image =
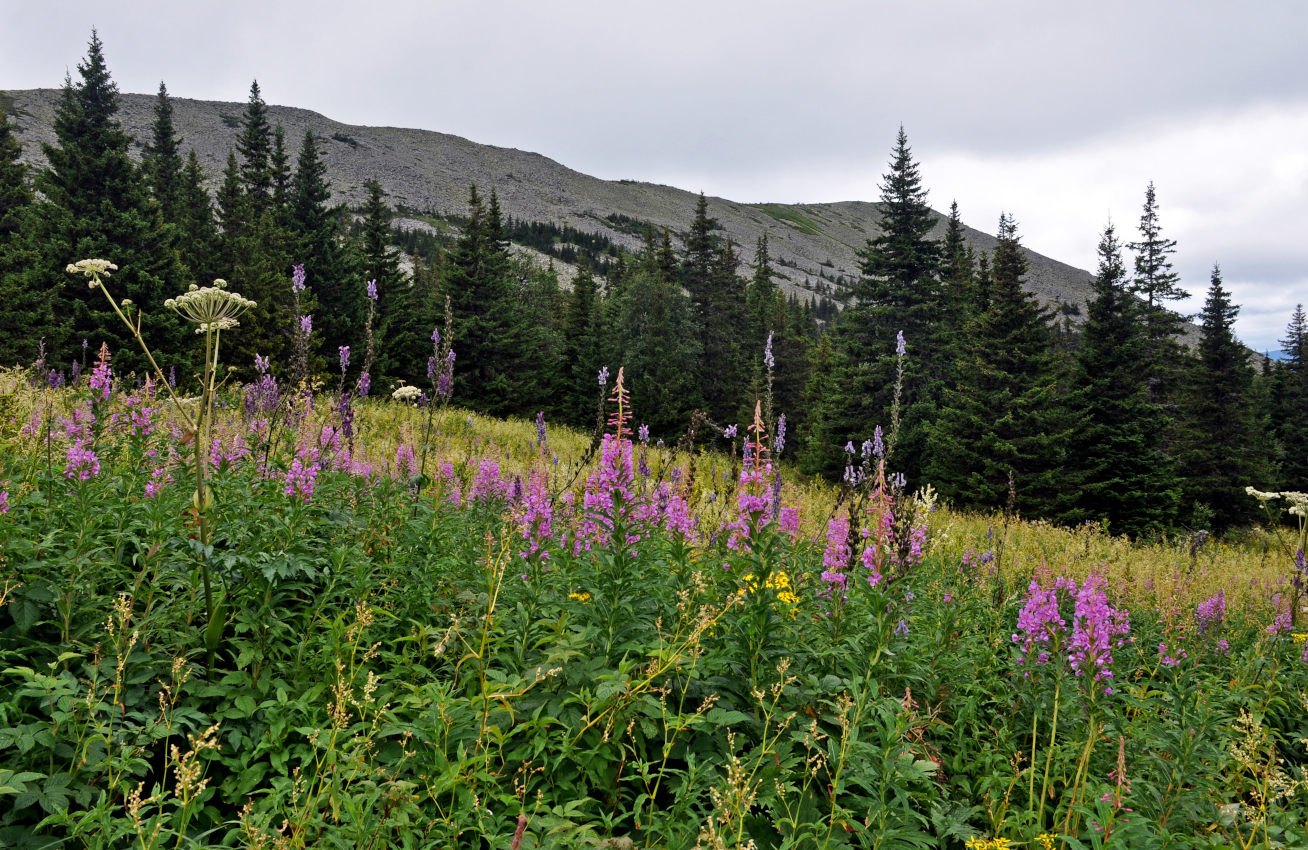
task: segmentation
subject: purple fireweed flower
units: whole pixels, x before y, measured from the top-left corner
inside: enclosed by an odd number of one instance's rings
[[[494,460],[482,459],[469,496],[473,501],[486,502],[505,498],[510,494],[505,482],[501,480],[499,464]]]
[[[349,346],[340,346],[338,349],[339,362],[342,373],[344,373],[348,366],[350,361],[350,350]]]
[[[10,506],[8,502],[9,494],[7,490],[0,490],[0,515],[9,512]]]
[[[397,446],[394,465],[397,473],[406,473],[411,477],[418,474],[419,466],[412,448],[406,444],[402,443]]]
[[[765,365],[769,370],[773,370],[775,363],[772,348],[773,333],[769,331],[765,347],[765,350],[763,358]]]
[[[305,336],[311,335],[312,331],[312,315],[305,315],[300,318],[300,327],[301,333]]]
[[[844,571],[848,565],[851,554],[848,519],[841,517],[833,517],[829,520],[827,534],[827,544],[824,551],[823,562],[824,569],[820,576],[822,580],[828,584],[827,596],[837,588],[843,594],[847,587],[848,578]]]
[[[75,442],[66,450],[66,463],[64,474],[67,479],[85,481],[99,474],[101,470],[99,459],[94,451],[81,442]]]
[[[1066,622],[1060,614],[1057,594],[1060,584],[1050,588],[1043,587],[1039,581],[1033,579],[1028,587],[1026,600],[1018,616],[1017,624],[1019,632],[1011,635],[1012,643],[1019,645],[1019,663],[1024,664],[1034,655],[1034,663],[1045,664],[1050,660],[1049,650],[1067,630]]]
[[[71,375],[69,380],[71,384],[76,384],[80,376],[80,363],[75,360],[71,362],[70,370]]]
[[[906,342],[902,330],[897,332],[896,343],[896,354],[899,358],[905,356],[906,352]]]
[[[598,376],[598,383],[601,388],[606,387],[609,376],[609,371],[607,366],[603,366],[599,371]]]
[[[306,276],[305,269],[303,264],[298,264],[293,267],[292,292],[297,293],[304,291],[306,287]]]
[[[1158,646],[1159,660],[1161,665],[1167,667],[1174,667],[1178,665],[1189,656],[1184,649],[1179,649],[1174,655],[1170,652],[1167,643],[1160,643]]]
[[[786,434],[786,418],[784,413],[778,417],[776,429],[776,436],[773,447],[774,454],[780,455],[784,449]]]
[[[781,508],[780,512],[779,527],[782,532],[795,536],[799,534],[799,507],[788,506]]]
[[[527,544],[527,549],[519,553],[525,560],[538,555],[541,561],[548,561],[550,557],[544,546],[553,538],[553,508],[546,477],[541,472],[534,472],[530,478],[522,498],[517,501],[516,519],[521,536]]]
[[[450,349],[447,353],[445,365],[438,379],[437,386],[437,395],[443,399],[448,401],[452,395],[453,389],[453,370],[456,357],[454,349]]]
[[[112,386],[112,370],[110,364],[110,355],[107,343],[102,343],[99,352],[99,356],[90,379],[90,388],[93,396],[98,395],[102,401],[109,400]]]
[[[1106,582],[1102,576],[1091,574],[1081,586],[1076,596],[1069,660],[1070,665],[1077,676],[1086,675],[1091,679],[1107,683],[1112,680],[1112,649],[1121,646],[1130,641],[1129,613],[1123,609],[1116,609],[1109,605],[1104,590]],[[1104,688],[1105,695],[1113,692],[1111,686],[1106,684]]]
[[[1287,607],[1279,611],[1272,624],[1264,630],[1266,634],[1274,636],[1280,634],[1285,634],[1290,632],[1292,628],[1291,613]]]
[[[629,520],[635,519],[635,499],[633,488],[635,477],[631,441],[611,434],[604,434],[600,461],[596,469],[588,478],[583,498],[584,517],[577,538],[577,546],[590,545],[606,545],[610,542],[615,519],[627,519],[623,524],[630,526]],[[627,542],[634,542],[629,534]]]
[[[1196,618],[1200,635],[1204,634],[1210,629],[1221,625],[1224,621],[1226,610],[1226,601],[1224,595],[1224,590],[1219,590],[1218,594],[1200,603],[1196,611]]]
[[[377,282],[375,278],[367,282],[366,289],[367,297],[374,302],[378,300]]]

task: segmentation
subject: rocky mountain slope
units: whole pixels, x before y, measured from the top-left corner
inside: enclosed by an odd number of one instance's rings
[[[305,109],[270,105],[269,120],[283,127],[292,161],[306,130],[319,138],[335,202],[361,203],[368,180],[377,179],[393,204],[440,214],[464,214],[471,183],[486,193],[494,187],[505,213],[523,221],[551,222],[605,235],[620,245],[638,247],[633,222],[647,222],[678,235],[693,219],[697,194],[673,187],[633,181],[605,181],[577,172],[539,154],[483,145],[453,135],[423,130],[345,125]],[[858,275],[858,251],[877,231],[878,205],[863,201],[816,204],[744,204],[720,198],[709,198],[709,214],[720,222],[724,234],[742,247],[742,259],[749,264],[757,238],[765,233],[787,289],[802,293],[837,287]],[[215,188],[236,138],[245,104],[173,98],[174,120],[185,150],[193,147]],[[51,89],[0,92],[0,104],[18,126],[26,160],[42,163],[41,142],[54,142],[52,123],[59,92]],[[1090,293],[1090,273],[1029,251],[1028,288],[1044,301],[1082,315]],[[137,140],[135,154],[149,137],[155,96],[124,93],[119,116],[125,130]],[[967,237],[977,249],[992,251],[994,236],[969,227]]]

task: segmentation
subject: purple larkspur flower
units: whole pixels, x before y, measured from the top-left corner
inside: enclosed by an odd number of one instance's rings
[[[763,359],[766,367],[770,370],[774,369],[775,362],[772,349],[773,333],[769,331],[765,347]]]
[[[363,372],[360,376],[358,385],[360,397],[365,398],[368,396],[370,389],[370,376],[367,372]]]
[[[641,443],[648,444],[650,435],[649,428],[647,424],[642,423],[638,429],[638,438]]]
[[[300,318],[300,329],[303,335],[308,336],[312,334],[312,315],[305,315]]]
[[[784,412],[778,417],[776,431],[776,436],[773,448],[774,454],[780,455],[784,449],[786,437],[786,430],[787,424]]]
[[[293,267],[292,292],[297,293],[302,292],[306,287],[306,274],[304,264],[298,264]]]
[[[724,429],[724,437],[728,439],[733,439],[737,437],[738,432],[738,428],[736,424],[732,424]]]
[[[598,376],[598,383],[601,388],[606,387],[609,376],[609,371],[607,366],[603,366],[599,371]]]
[[[896,354],[899,358],[905,356],[906,352],[906,342],[902,330],[897,332],[896,343]]]
[[[546,444],[547,436],[545,416],[543,411],[538,411],[536,419],[536,436],[538,445],[543,448]]]
[[[879,458],[883,457],[885,452],[883,437],[883,432],[881,426],[877,425],[874,431],[872,450],[873,455]]]
[[[348,366],[350,361],[350,350],[349,346],[339,346],[338,351],[339,360],[341,371],[344,373]]]
[[[367,297],[374,302],[378,300],[377,282],[375,278],[367,282],[366,289]]]

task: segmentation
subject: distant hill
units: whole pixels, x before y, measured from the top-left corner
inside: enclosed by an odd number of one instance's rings
[[[606,236],[619,245],[637,248],[642,223],[682,233],[693,219],[697,195],[686,190],[632,180],[606,181],[574,171],[540,154],[479,144],[453,135],[423,130],[345,125],[306,109],[269,105],[269,121],[283,126],[292,160],[307,129],[320,140],[334,201],[360,205],[368,180],[377,179],[394,205],[445,215],[465,214],[469,186],[475,183],[485,194],[494,187],[505,213],[519,220],[555,223]],[[821,204],[746,204],[720,198],[709,198],[709,214],[720,222],[724,235],[739,245],[743,263],[750,263],[758,236],[766,234],[785,289],[803,294],[834,291],[858,276],[858,250],[877,232],[878,205],[864,200]],[[193,147],[214,188],[237,136],[245,104],[173,98],[174,120],[184,151]],[[1028,289],[1079,322],[1090,294],[1091,273],[1029,251]],[[41,142],[54,142],[52,124],[58,89],[0,92],[0,104],[18,126],[26,161],[42,163]],[[123,94],[119,116],[125,130],[137,139],[133,152],[139,156],[153,118],[154,95]],[[966,237],[978,250],[992,251],[997,241],[991,234],[968,227]],[[943,235],[943,215],[937,230]]]

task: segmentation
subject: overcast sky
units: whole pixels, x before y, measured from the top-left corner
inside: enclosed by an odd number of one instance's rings
[[[154,93],[162,79],[175,97],[244,102],[255,77],[268,103],[309,108],[341,122],[439,130],[483,143],[535,151],[598,178],[649,180],[739,201],[810,202],[877,199],[896,131],[904,124],[936,210],[956,199],[967,224],[993,233],[1001,210],[1015,214],[1024,245],[1091,271],[1099,233],[1111,216],[1125,242],[1135,239],[1146,183],[1155,182],[1164,236],[1178,240],[1174,263],[1192,297],[1181,309],[1198,312],[1215,262],[1242,309],[1236,333],[1256,349],[1275,349],[1294,305],[1308,300],[1308,1],[1102,0],[1086,3],[949,0],[787,0],[608,2],[374,0],[368,3],[61,0],[41,3],[0,0],[0,89],[56,87],[83,57],[92,26],[100,32],[111,74],[123,92]]]

